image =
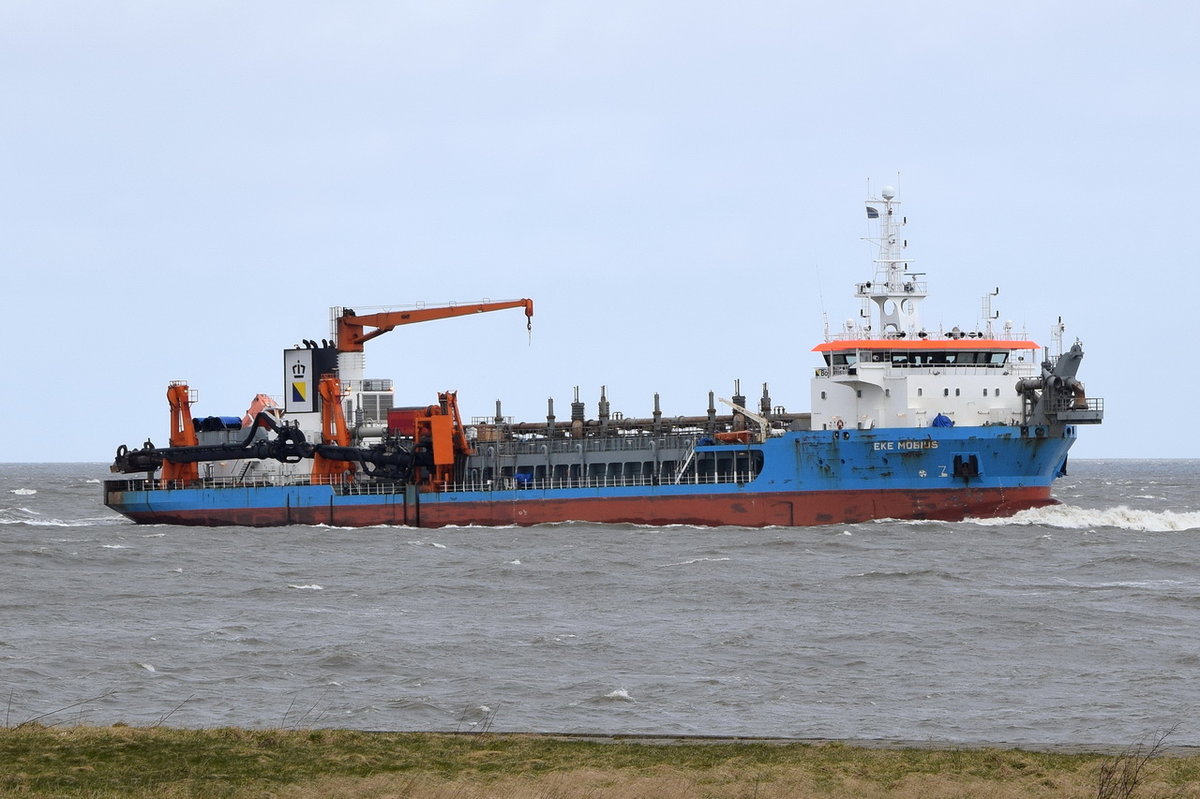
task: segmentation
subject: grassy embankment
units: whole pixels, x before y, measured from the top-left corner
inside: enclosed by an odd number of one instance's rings
[[[545,799],[576,797],[603,799],[711,797],[770,799],[778,797],[986,797],[993,799],[1012,797],[1170,797],[1200,795],[1200,755],[1161,756],[1161,742],[1115,755],[1051,753],[998,749],[876,748],[835,743],[598,741],[548,736],[495,734],[469,735],[358,732],[335,730],[270,730],[103,727],[48,727],[26,725],[0,730],[0,797],[160,798],[165,797],[338,797],[345,799],[424,796],[439,799]]]

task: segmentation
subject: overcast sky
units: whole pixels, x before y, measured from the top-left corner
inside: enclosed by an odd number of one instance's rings
[[[282,348],[329,335],[329,309],[530,297],[537,303],[531,339],[518,310],[402,328],[367,344],[367,377],[394,377],[398,405],[424,404],[455,388],[466,416],[489,415],[500,398],[506,415],[538,420],[551,396],[562,419],[577,385],[593,418],[601,384],[625,416],[649,416],[656,390],[667,415],[703,413],[709,389],[728,397],[737,378],[752,399],[767,381],[775,404],[804,411],[824,329],[858,313],[852,284],[873,276],[863,203],[868,187],[898,182],[910,255],[928,276],[927,325],[977,325],[984,293],[1001,288],[993,307],[1042,344],[1059,315],[1087,351],[1080,377],[1106,404],[1106,424],[1082,430],[1074,457],[1196,457],[1198,435],[1190,413],[1199,382],[1189,360],[1198,312],[1186,298],[1195,272],[1200,94],[1200,6],[1193,2],[708,2],[693,0],[578,2],[57,2],[8,0],[0,5],[0,214],[5,362],[0,461],[110,461],[118,444],[167,443],[166,383],[185,378],[198,393],[197,415],[242,415],[255,393],[282,394]]]

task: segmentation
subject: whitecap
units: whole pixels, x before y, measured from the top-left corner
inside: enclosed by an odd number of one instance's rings
[[[1025,510],[1007,518],[968,519],[968,522],[984,526],[1023,525],[1038,525],[1075,530],[1105,527],[1141,532],[1168,532],[1200,529],[1200,512],[1156,511],[1133,509],[1123,505],[1105,509],[1091,509],[1063,504]]]
[[[616,701],[635,702],[626,689],[622,688],[611,691],[603,696],[604,698]]]
[[[323,590],[322,586],[315,584],[304,584],[306,585],[289,584],[289,588],[299,589],[304,590]]]
[[[675,563],[667,564],[659,568],[664,568],[678,566],[683,566],[706,562],[722,562],[732,560],[728,557],[699,557]]]
[[[157,672],[156,668],[151,664],[147,663],[138,663],[137,665],[146,670],[150,672]]]
[[[0,518],[0,524],[14,524],[35,527],[67,528],[84,527],[93,527],[99,525],[111,525],[114,521],[123,524],[128,523],[121,517],[89,517],[67,521],[59,519],[47,518],[33,518],[40,515],[35,511],[25,508],[17,508],[7,512],[28,514],[29,518]]]
[[[25,496],[29,495],[33,495],[37,493],[36,489],[20,488],[11,490],[10,493],[17,495]]]

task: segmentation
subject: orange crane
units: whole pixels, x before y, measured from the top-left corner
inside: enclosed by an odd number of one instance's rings
[[[336,345],[339,352],[362,352],[364,343],[401,325],[507,309],[523,307],[528,320],[533,316],[533,302],[530,298],[505,301],[470,303],[359,315],[350,309],[343,309],[336,321]],[[365,332],[366,327],[376,328],[369,332]],[[527,328],[531,328],[531,321],[527,321]]]
[[[336,347],[339,352],[363,352],[365,343],[402,325],[522,307],[527,318],[527,329],[531,329],[533,300],[524,298],[516,300],[456,304],[359,315],[351,309],[342,309],[336,320]],[[416,447],[427,453],[426,466],[417,468],[417,477],[424,491],[453,480],[455,464],[459,455],[470,454],[473,450],[466,437],[455,391],[439,393],[439,404],[428,407],[423,415],[416,418]],[[330,470],[340,470],[353,465],[343,462],[332,464],[314,464],[314,476],[330,476]],[[338,430],[339,421],[322,417],[327,433]],[[345,421],[340,421],[343,430]]]

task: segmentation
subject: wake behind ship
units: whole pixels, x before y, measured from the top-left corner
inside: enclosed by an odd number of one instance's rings
[[[499,401],[493,415],[463,419],[455,392],[441,392],[432,404],[397,406],[391,380],[364,377],[364,343],[405,324],[518,308],[533,317],[529,299],[359,314],[335,307],[331,338],[284,350],[284,397],[257,394],[243,416],[193,417],[190,387],[178,381],[169,385],[170,446],[119,447],[112,472],[146,476],[105,481],[104,503],[136,522],[199,525],[523,525],[567,521],[614,523],[753,526],[851,523],[881,518],[934,519],[998,516],[1053,502],[1050,485],[1063,473],[1079,425],[1102,422],[1103,401],[1088,397],[1077,375],[1084,351],[1078,342],[1063,351],[1061,323],[1052,330],[1053,348],[1044,349],[1007,323],[995,330],[990,294],[984,298],[982,319],[964,328],[930,329],[920,318],[928,284],[905,257],[895,190],[885,186],[879,197],[866,200],[867,217],[877,224],[879,255],[872,278],[854,286],[862,312],[814,348],[821,361],[811,380],[811,412],[790,413],[772,403],[767,384],[753,409],[737,384],[730,400],[710,395],[704,413],[665,417],[656,394],[652,415],[636,419],[611,411],[605,390],[591,419],[576,387],[568,419],[558,420],[550,399],[546,419],[520,423],[504,416]]]

